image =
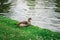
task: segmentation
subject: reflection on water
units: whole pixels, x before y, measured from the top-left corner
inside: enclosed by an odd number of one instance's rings
[[[59,31],[60,29],[60,4],[59,6],[60,2],[60,1],[56,0],[32,0],[34,1],[30,0],[17,0],[16,3],[16,5],[11,8],[12,12],[11,10],[12,14],[8,14],[11,15],[9,17],[16,20],[20,21],[25,20],[30,17],[32,18],[32,24],[40,27],[49,29],[55,31]]]

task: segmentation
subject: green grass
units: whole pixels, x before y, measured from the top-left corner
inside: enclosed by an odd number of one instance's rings
[[[56,32],[53,32],[49,30],[40,28],[36,26],[31,25],[27,27],[20,28],[16,25],[14,25],[18,22],[16,20],[12,20],[9,18],[3,17],[5,16],[0,16],[0,40],[60,40],[60,33]]]

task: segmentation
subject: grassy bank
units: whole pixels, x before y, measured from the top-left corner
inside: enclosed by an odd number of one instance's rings
[[[60,40],[60,33],[50,31],[50,30],[39,28],[36,26],[30,25],[32,26],[20,28],[16,25],[14,25],[18,22],[14,20],[11,20],[11,19],[1,16],[0,17],[0,40]]]

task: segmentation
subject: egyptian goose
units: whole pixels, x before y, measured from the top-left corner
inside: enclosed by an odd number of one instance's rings
[[[29,26],[31,23],[31,18],[27,18],[29,19],[26,21],[19,22],[18,25],[20,27]]]

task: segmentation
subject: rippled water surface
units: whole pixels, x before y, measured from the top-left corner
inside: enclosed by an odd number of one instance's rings
[[[31,21],[33,25],[39,26],[40,27],[49,29],[55,31],[60,31],[60,1],[58,0],[31,0],[33,1],[29,0],[18,0],[15,2],[15,6],[14,4],[11,9],[11,13],[7,15],[11,18],[19,21],[26,20],[27,20],[27,18],[31,17],[32,19],[32,21]]]

